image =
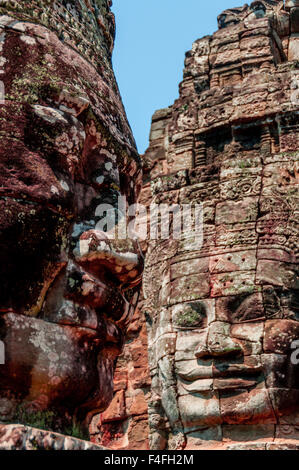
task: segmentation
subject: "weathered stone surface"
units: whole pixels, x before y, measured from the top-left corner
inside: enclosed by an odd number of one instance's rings
[[[203,205],[203,231],[194,231],[195,216],[188,221],[187,229],[177,240],[148,240],[144,278],[145,301],[143,309],[147,314],[150,367],[153,380],[151,404],[149,408],[150,440],[153,450],[174,445],[172,434],[183,435],[182,441],[186,449],[244,449],[261,450],[298,448],[298,356],[296,346],[298,339],[298,140],[299,82],[298,55],[298,1],[262,0],[243,7],[227,10],[218,17],[219,30],[211,36],[195,41],[190,52],[186,53],[185,66],[179,97],[172,106],[154,113],[150,145],[144,156],[146,170],[143,203]],[[172,339],[171,348],[156,338]],[[147,191],[151,184],[152,195]]]
[[[150,385],[150,377],[148,365],[147,351],[148,347],[145,322],[141,315],[141,311],[137,309],[132,319],[126,336],[127,340],[123,352],[119,358],[116,367],[114,377],[114,394],[112,402],[105,412],[94,416],[92,422],[90,429],[91,438],[92,442],[102,445],[110,449],[123,450],[127,449],[134,450],[147,450],[149,446],[148,408]]]
[[[141,167],[110,63],[115,30],[110,0],[88,2],[55,2],[52,9],[44,2],[8,2],[0,7],[0,77],[5,87],[5,103],[1,105],[0,206],[1,289],[0,294],[0,340],[5,343],[6,361],[0,369],[0,445],[6,449],[148,449],[204,449],[257,450],[298,449],[298,408],[299,388],[296,343],[298,339],[298,106],[299,100],[298,1],[263,0],[225,11],[218,18],[219,31],[195,42],[186,57],[179,97],[172,106],[154,113],[149,147],[144,157],[144,188],[138,201],[146,205],[154,204],[202,205],[203,231],[192,232],[193,214],[179,239],[142,240],[142,247],[146,253],[143,283],[144,296],[134,316],[143,264],[139,245],[133,241],[110,241],[104,230],[99,230],[99,204],[111,204],[115,209],[118,197],[125,194],[130,205],[136,201],[141,183]],[[82,434],[88,424],[92,443],[52,432],[56,430],[72,435]],[[52,431],[36,430],[34,424],[46,427]]]
[[[108,450],[101,446],[69,436],[67,436],[49,431],[33,428],[28,426],[24,426],[16,424],[11,424],[9,425],[0,425],[0,450],[43,450],[41,451],[50,450],[69,450],[67,451],[76,450]]]
[[[0,106],[0,285],[0,341],[5,347],[5,364],[0,366],[0,421],[4,423],[21,423],[73,435],[88,436],[88,426],[94,414],[105,410],[113,399],[112,410],[103,417],[103,423],[126,419],[125,390],[128,379],[136,389],[148,386],[146,369],[135,350],[133,361],[142,373],[130,369],[127,380],[118,368],[115,397],[113,390],[113,376],[117,357],[122,353],[126,333],[137,303],[143,263],[139,246],[135,240],[109,238],[111,228],[104,223],[100,205],[109,204],[115,214],[119,196],[126,196],[129,205],[135,203],[141,186],[141,163],[125,113],[112,68],[111,57],[114,41],[115,25],[110,0],[76,1],[72,2],[58,1],[40,1],[2,2],[0,6],[0,79],[4,86],[4,102]],[[66,437],[59,437],[27,428],[3,426],[1,430],[1,448],[11,448],[14,439],[18,440],[17,448],[29,448],[31,441],[41,447],[80,449],[97,447]],[[140,412],[136,404],[134,414],[146,419],[145,405]],[[133,422],[132,434],[140,435],[139,423]]]

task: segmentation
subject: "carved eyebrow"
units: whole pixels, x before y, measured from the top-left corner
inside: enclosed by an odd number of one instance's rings
[[[243,321],[241,318],[240,323],[252,323],[260,321],[265,321],[267,319],[266,316],[262,316],[264,317],[260,317],[244,320]],[[246,316],[245,314],[244,317]]]
[[[261,321],[266,319],[266,315],[249,317],[256,313],[257,304],[252,295],[248,295],[240,298],[240,302],[234,310],[231,302],[227,304],[228,308],[231,309],[231,313],[229,316],[233,321],[237,320],[240,322],[245,323]],[[264,309],[264,304],[263,307]]]
[[[264,9],[262,10],[266,11],[266,7],[265,6],[261,1],[257,0],[257,1],[252,2],[250,6],[250,9],[254,10],[259,9]]]

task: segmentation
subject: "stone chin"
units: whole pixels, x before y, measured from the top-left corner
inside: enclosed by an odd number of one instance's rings
[[[5,365],[0,368],[1,382],[0,398],[9,406],[0,407],[1,419],[5,421],[20,419],[30,424],[30,415],[34,416],[34,412],[44,413],[53,413],[54,421],[48,424],[52,429],[62,432],[70,426],[70,421],[76,420],[87,431],[92,414],[106,409],[113,397],[113,376],[116,359],[122,351],[126,330],[137,304],[139,277],[142,270],[141,258],[132,242],[122,242],[127,250],[125,258],[118,249],[115,241],[108,240],[106,235],[98,231],[92,231],[94,243],[84,258],[84,264],[79,255],[75,260],[73,253],[65,254],[67,261],[62,264],[51,284],[45,292],[42,307],[35,312],[35,316],[17,313],[10,309],[2,309],[0,320],[0,336],[5,345]],[[102,239],[106,239],[104,260],[98,249]],[[125,292],[120,286],[120,282],[126,285]],[[121,279],[111,276],[114,271]],[[129,256],[130,265],[126,257]]]
[[[87,427],[89,420],[88,413],[105,410],[113,396],[113,377],[115,361],[122,348],[125,330],[103,320],[99,322],[96,327],[91,324],[91,309],[73,304],[67,300],[61,310],[67,310],[68,319],[58,318],[57,322],[10,313],[2,314],[0,320],[1,338],[5,345],[5,365],[1,366],[1,399],[10,399],[9,410],[1,409],[1,418],[10,421],[22,414],[29,415],[33,412],[50,412],[60,417],[56,430],[63,432],[72,417]],[[78,318],[81,319],[82,327],[78,323]]]

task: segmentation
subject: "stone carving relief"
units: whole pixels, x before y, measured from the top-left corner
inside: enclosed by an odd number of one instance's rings
[[[116,359],[122,351],[126,332],[136,306],[143,262],[138,243],[133,240],[113,240],[97,226],[104,216],[99,209],[104,203],[116,207],[119,196],[125,196],[129,205],[136,201],[141,184],[141,164],[125,114],[112,69],[106,31],[111,21],[110,1],[78,2],[70,10],[70,2],[0,2],[1,76],[5,89],[5,99],[0,108],[1,133],[0,168],[0,245],[1,249],[0,292],[0,338],[5,346],[5,363],[0,370],[0,419],[2,423],[20,423],[88,439],[88,425],[94,413],[105,410],[113,398],[113,377]],[[93,57],[81,50],[80,45],[97,37],[92,46],[98,50]],[[83,39],[77,27],[79,19],[82,27],[88,23],[90,36]],[[81,38],[83,43],[71,44],[72,38]]]
[[[153,191],[148,203],[158,202],[163,191],[163,203],[204,204],[203,244],[199,250],[190,251],[188,236],[178,240],[150,240],[147,251],[143,286],[147,321],[152,390],[149,406],[150,440],[153,449],[253,449],[298,448],[298,364],[292,360],[292,345],[299,335],[298,310],[298,227],[296,216],[298,209],[298,103],[292,99],[293,79],[298,76],[297,62],[290,56],[291,30],[296,28],[290,8],[298,8],[297,4],[284,8],[283,2],[261,1],[227,11],[219,17],[219,30],[213,36],[196,41],[191,51],[186,54],[184,79],[180,86],[180,97],[173,106],[154,115],[153,126],[162,130],[159,135],[154,134],[145,156]],[[159,183],[164,177],[168,186]],[[182,131],[181,112],[185,123]],[[146,178],[144,192],[149,188]],[[194,123],[194,109],[198,111]]]

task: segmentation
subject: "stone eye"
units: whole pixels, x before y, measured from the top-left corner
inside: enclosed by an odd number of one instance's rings
[[[254,321],[258,321],[264,318],[264,309],[263,304],[259,296],[253,295],[246,295],[242,296],[233,296],[228,300],[227,304],[227,308],[229,313],[230,319],[232,323],[238,323]]]
[[[193,302],[195,303],[190,303],[182,305],[175,309],[174,316],[174,322],[176,327],[183,328],[195,328],[202,327],[204,321],[206,317],[205,306],[199,302]]]
[[[266,9],[263,3],[256,1],[251,4],[250,9],[254,12],[257,17],[257,18],[261,18],[265,16],[266,10]]]

